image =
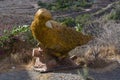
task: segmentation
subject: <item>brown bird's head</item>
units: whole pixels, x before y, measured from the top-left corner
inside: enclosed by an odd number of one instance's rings
[[[47,9],[43,8],[42,8],[38,10],[35,15],[34,19],[42,20],[47,21],[52,19],[52,15],[51,14]]]

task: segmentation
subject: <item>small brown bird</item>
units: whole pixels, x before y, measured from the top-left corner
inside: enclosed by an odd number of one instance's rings
[[[53,20],[52,21],[52,16],[50,12],[47,10],[43,8],[41,9],[39,9],[36,13],[34,17],[34,19],[31,25],[31,30],[34,37],[39,41],[40,45],[45,46],[43,47],[49,51],[51,51],[54,53],[49,53],[48,51],[48,54],[50,54],[58,58],[63,58],[68,56],[68,52],[77,46],[80,46],[85,44],[92,39],[94,38],[88,35],[84,35],[80,32],[78,32],[75,30],[69,27],[66,27],[66,26],[59,23]]]

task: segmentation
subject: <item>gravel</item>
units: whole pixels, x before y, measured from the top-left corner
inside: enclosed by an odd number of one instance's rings
[[[31,71],[18,71],[3,73],[0,74],[0,80],[84,80],[82,76],[80,75],[78,75],[77,70],[68,71],[64,72],[63,70],[63,72],[59,72],[49,73],[41,74],[41,73],[30,70]],[[90,71],[90,76],[94,78],[96,80],[120,80],[120,68],[119,68],[115,69],[115,70],[102,73],[95,73],[97,72]]]
[[[16,71],[14,72],[9,72],[0,74],[0,80],[82,80],[84,79],[80,76],[76,74],[68,73],[50,73],[42,74],[38,72],[32,71]]]

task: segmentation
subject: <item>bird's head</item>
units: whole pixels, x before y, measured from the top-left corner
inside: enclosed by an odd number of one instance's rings
[[[51,14],[47,9],[43,8],[41,9],[39,9],[36,13],[34,18],[40,20],[42,20],[47,21],[52,19],[52,15]]]

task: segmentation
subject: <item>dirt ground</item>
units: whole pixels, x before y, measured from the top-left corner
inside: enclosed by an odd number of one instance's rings
[[[17,25],[30,25],[32,20],[33,20],[33,16],[38,7],[37,4],[37,0],[0,0],[0,32],[1,34],[4,29],[9,29],[14,26]]]
[[[25,20],[29,22],[29,18],[32,18],[36,9],[38,8],[37,4],[37,0],[33,1],[35,0],[4,0],[0,1],[0,17],[4,17],[2,18],[1,19],[2,22],[0,22],[4,24],[5,23],[10,24],[10,21],[12,24],[13,21],[12,20],[16,17],[18,16],[19,17],[15,19],[15,22],[18,22],[20,24],[18,19],[21,19],[21,17],[25,25],[26,22],[23,20],[27,19]],[[3,19],[6,18],[6,20]]]

